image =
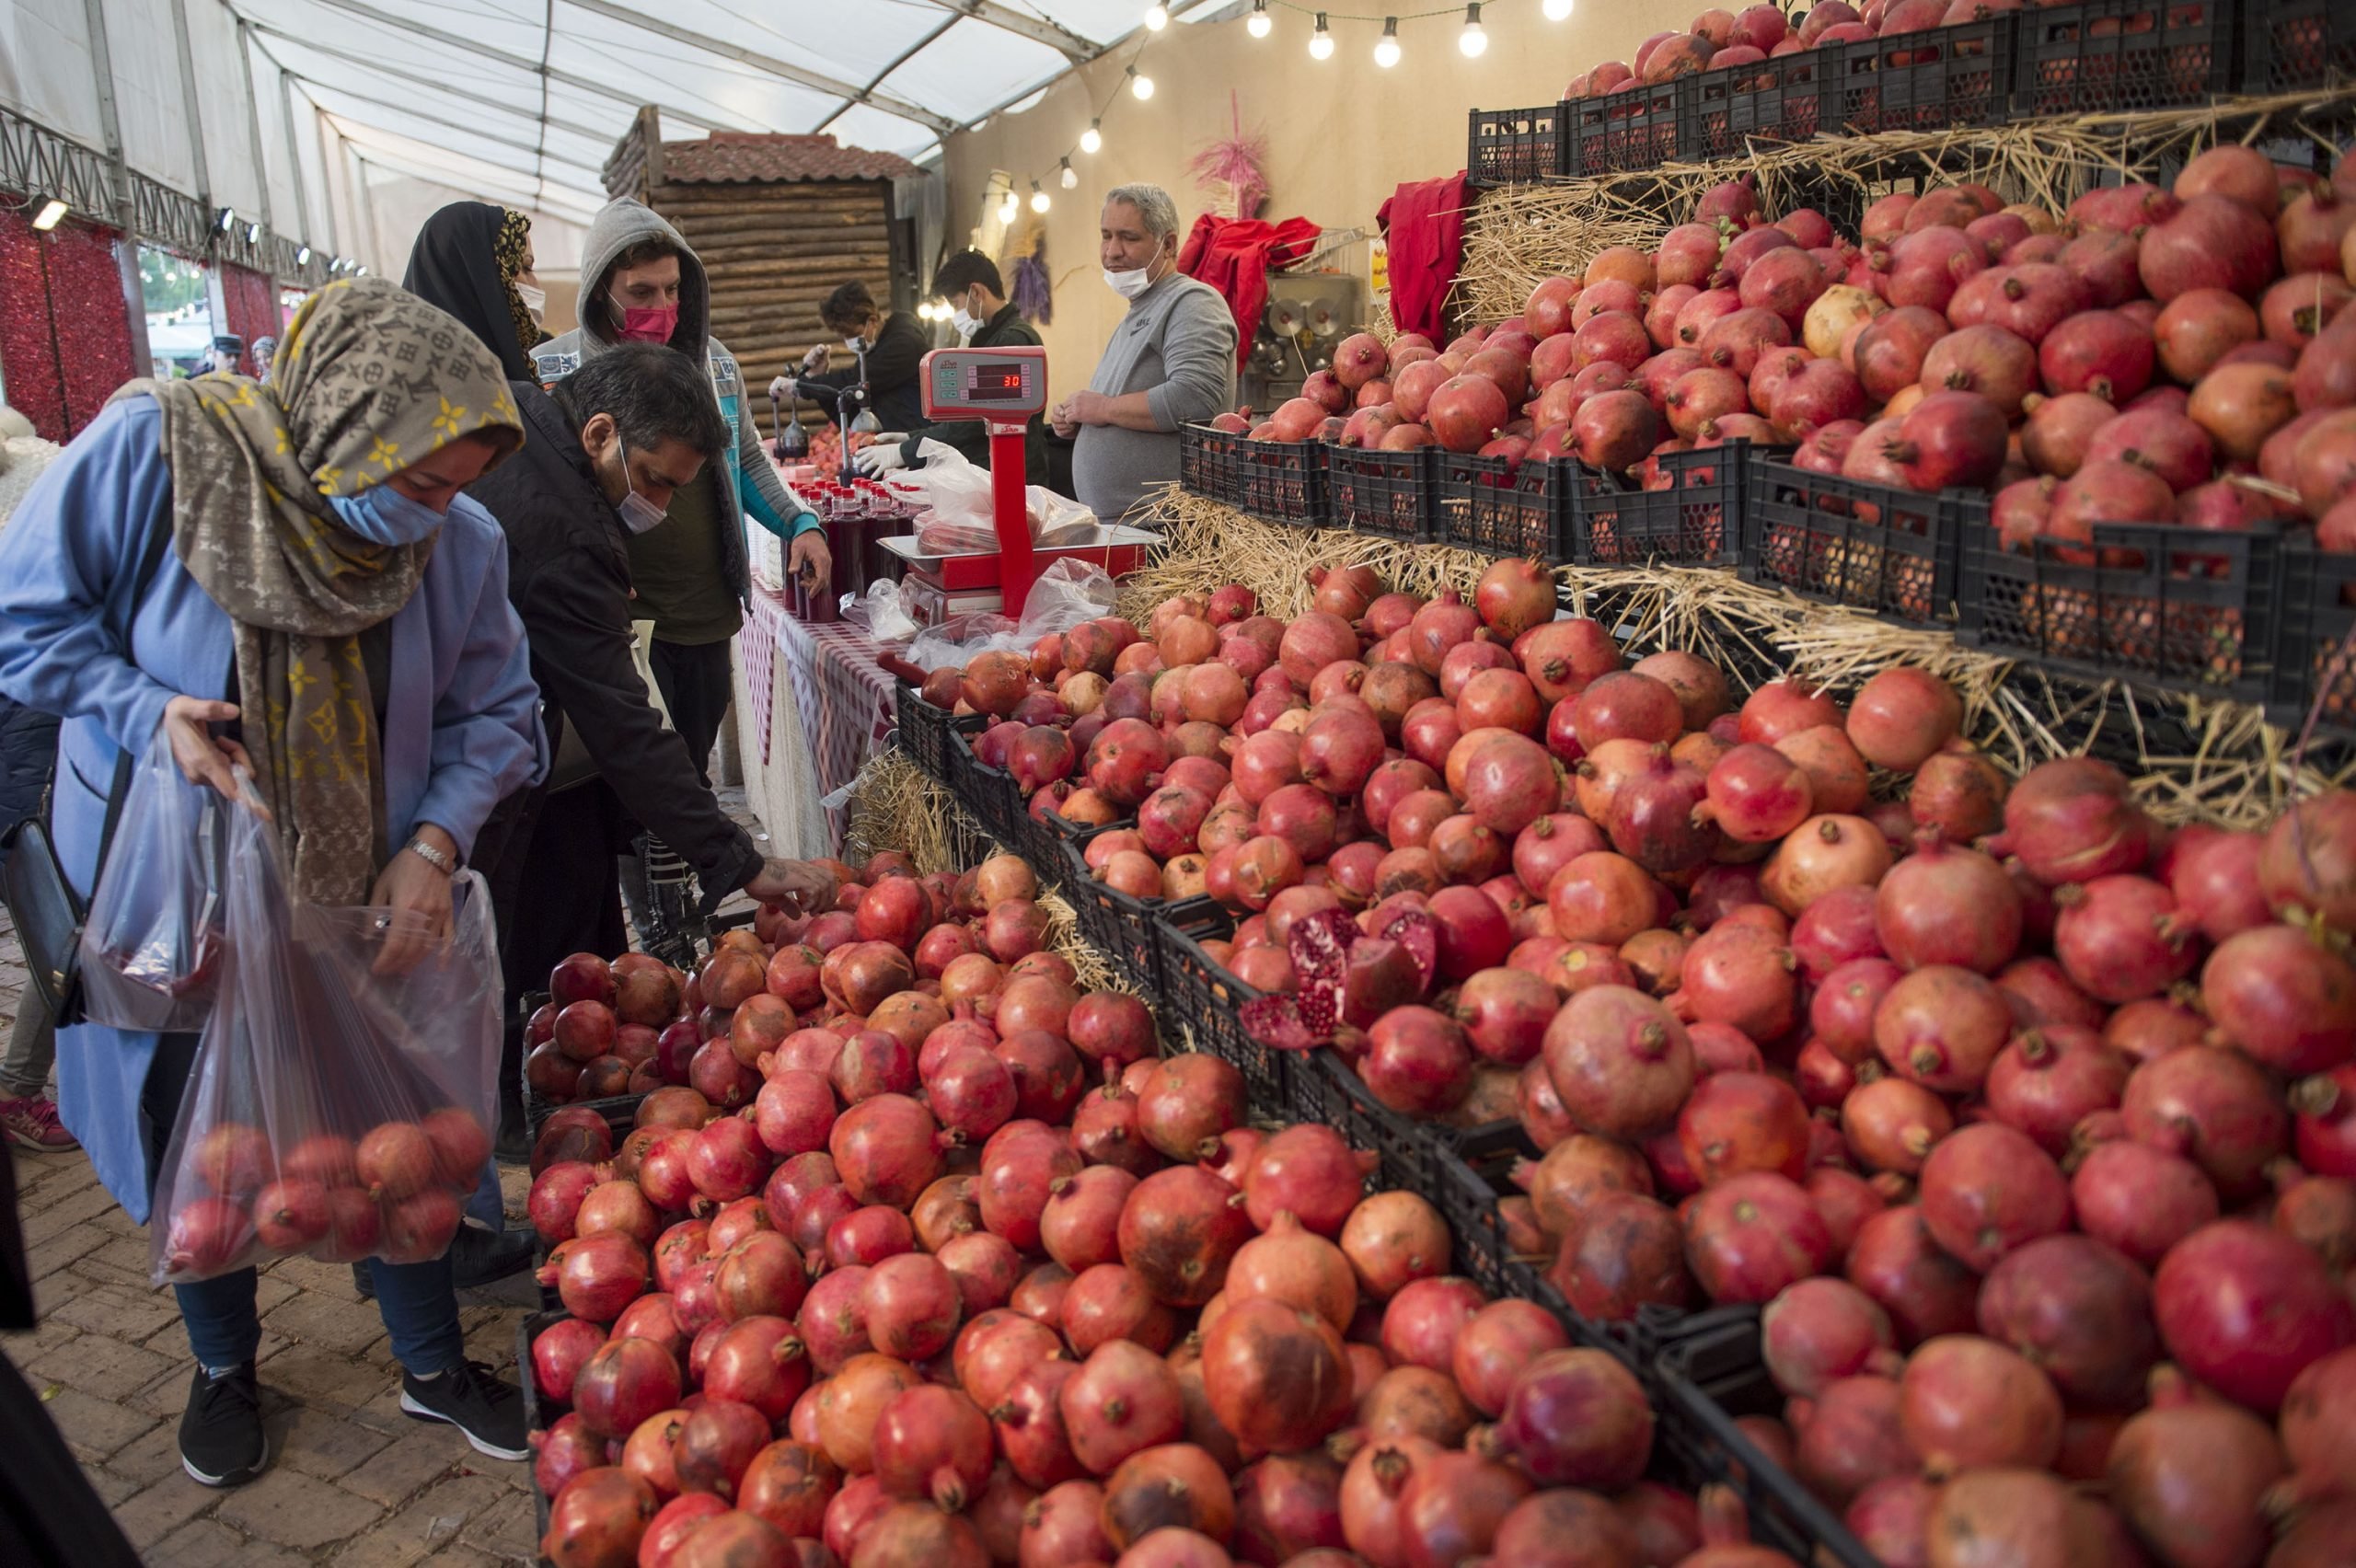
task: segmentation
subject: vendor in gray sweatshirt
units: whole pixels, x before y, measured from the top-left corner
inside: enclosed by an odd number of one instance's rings
[[[1130,302],[1128,314],[1113,333],[1086,390],[1072,395],[1052,411],[1057,433],[1076,439],[1072,475],[1078,499],[1105,523],[1118,522],[1138,507],[1149,490],[1178,478],[1180,427],[1209,420],[1232,406],[1238,368],[1236,323],[1226,301],[1216,290],[1177,272],[1178,213],[1171,196],[1159,186],[1135,183],[1112,190],[1102,210],[1100,258],[1107,284]]]

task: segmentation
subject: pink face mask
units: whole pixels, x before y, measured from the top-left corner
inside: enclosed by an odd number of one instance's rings
[[[667,344],[676,327],[679,312],[676,304],[654,307],[618,307],[622,319],[619,335],[625,340],[661,344]]]

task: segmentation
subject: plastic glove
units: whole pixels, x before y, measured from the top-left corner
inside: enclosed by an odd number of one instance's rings
[[[814,347],[806,352],[802,361],[803,369],[806,372],[814,372],[825,366],[828,360],[831,349],[826,345],[822,344]]]
[[[876,442],[862,448],[853,455],[853,465],[858,472],[871,478],[907,467],[904,444],[899,442]]]
[[[790,401],[798,398],[798,384],[795,377],[780,375],[769,385],[768,395],[772,402]]]

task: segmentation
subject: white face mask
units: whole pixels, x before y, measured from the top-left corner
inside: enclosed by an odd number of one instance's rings
[[[546,291],[538,285],[518,281],[514,286],[531,318],[537,326],[543,323],[547,298]]]
[[[1108,286],[1123,298],[1134,301],[1142,295],[1152,284],[1151,267],[1130,271],[1103,270],[1103,278]]]
[[[976,318],[966,309],[963,301],[953,307],[951,320],[961,340],[969,339],[977,326]]]
[[[636,491],[629,477],[627,445],[622,441],[617,427],[616,439],[620,448],[627,489],[625,498],[617,505],[617,511],[628,532],[634,536],[643,534],[665,520],[665,513]]]
[[[855,335],[843,339],[843,345],[847,351],[855,354],[863,351],[867,345],[861,337]]]

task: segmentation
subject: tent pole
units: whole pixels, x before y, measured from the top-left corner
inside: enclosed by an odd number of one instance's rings
[[[129,329],[134,373],[145,370],[153,360],[145,323],[144,293],[138,269],[135,202],[120,127],[103,0],[86,0],[86,15],[94,80],[113,195],[112,224],[120,236],[114,248]]]
[[[174,37],[191,146],[197,200],[209,215],[213,208],[208,161],[201,112],[201,102],[187,11],[187,0],[172,0],[172,17]]]
[[[248,23],[241,16],[237,19],[237,43],[240,68],[239,76],[248,114],[249,149],[260,190],[260,217],[263,229],[274,236],[276,232],[256,93],[254,88]],[[94,6],[99,0],[89,0]]]
[[[294,95],[290,74],[282,65],[278,72],[282,100],[282,112],[285,146],[295,196],[298,246],[309,246],[312,228],[306,180],[299,153],[294,119]]]

